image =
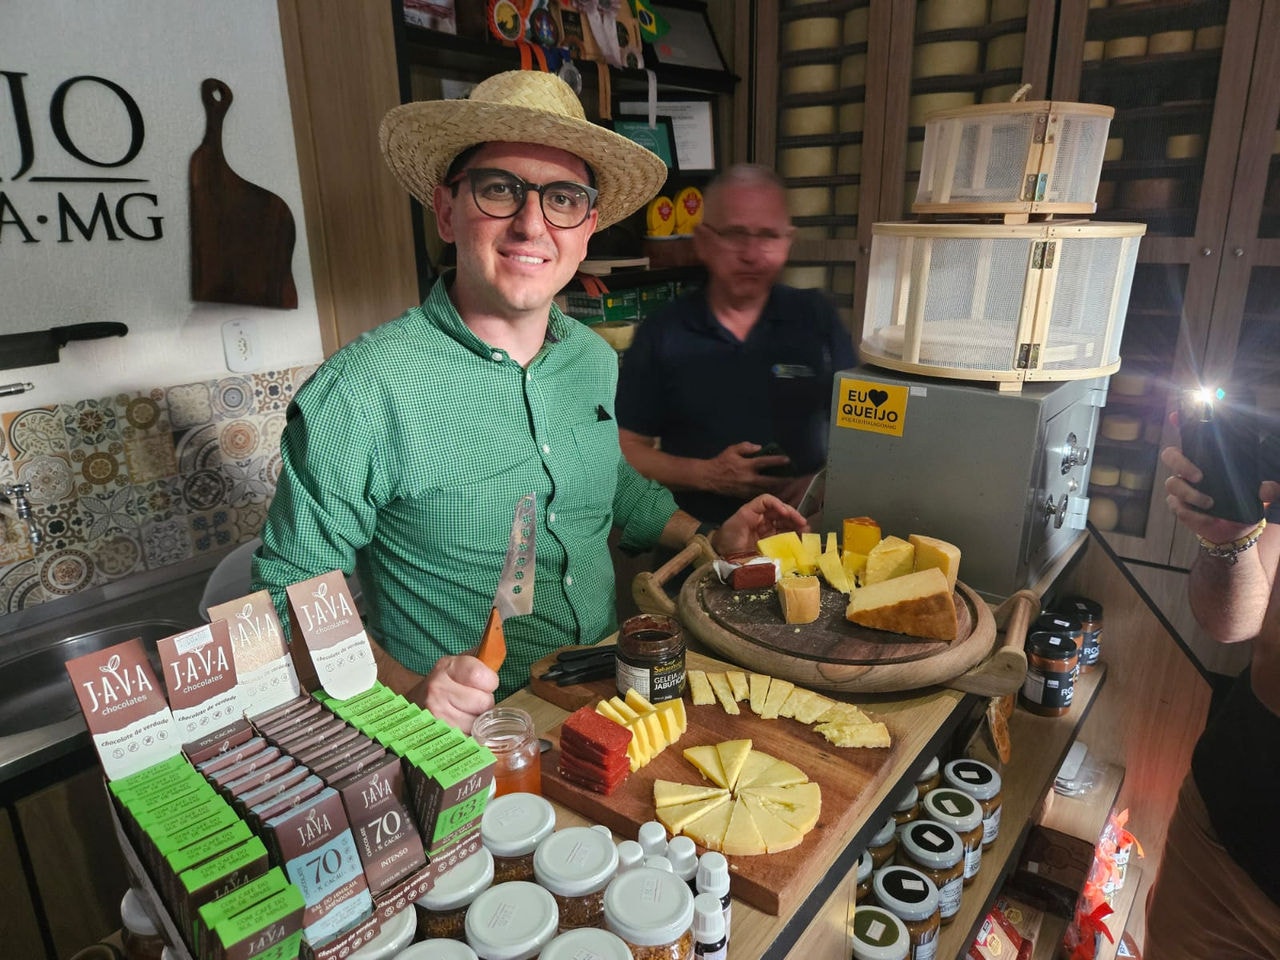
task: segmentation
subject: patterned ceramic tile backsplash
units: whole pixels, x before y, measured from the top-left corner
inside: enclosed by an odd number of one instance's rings
[[[308,366],[169,387],[0,414],[0,486],[30,481],[32,512],[45,540],[35,548],[8,506],[0,511],[0,613],[12,612],[251,539],[258,534],[279,473],[279,441],[289,400],[315,367]]]

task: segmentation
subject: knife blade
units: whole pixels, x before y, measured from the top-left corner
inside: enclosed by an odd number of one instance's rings
[[[476,654],[478,658],[493,670],[498,670],[505,659],[506,652],[502,623],[508,617],[532,613],[536,562],[535,540],[536,526],[536,502],[534,494],[527,494],[518,500],[514,511],[507,549],[489,617]]]
[[[53,327],[43,331],[4,335],[0,337],[0,370],[55,363],[60,359],[60,349],[72,340],[84,340],[127,335],[128,329],[127,324],[112,322],[91,322]]]

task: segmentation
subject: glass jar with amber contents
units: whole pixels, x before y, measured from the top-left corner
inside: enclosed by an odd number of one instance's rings
[[[940,919],[944,926],[950,923],[959,909],[963,885],[963,845],[958,835],[950,828],[937,821],[918,819],[904,826],[900,832],[900,855],[904,864],[918,869],[932,880],[938,891]]]
[[[851,952],[853,960],[907,960],[911,947],[907,928],[897,916],[881,907],[870,905],[865,906],[859,903],[853,919],[851,934]]]
[[[465,916],[470,905],[481,893],[492,885],[494,874],[494,857],[483,845],[478,852],[466,858],[438,877],[429,891],[416,902],[418,939],[445,938],[461,941],[465,939]]]
[[[929,878],[914,868],[898,865],[892,865],[875,872],[873,879],[873,896],[878,904],[899,918],[907,929],[910,945],[909,960],[936,960],[941,922],[937,889]]]
[[[491,800],[484,811],[481,821],[481,843],[494,857],[494,883],[534,880],[533,855],[538,845],[553,832],[555,825],[555,812],[551,804],[541,796],[527,793],[511,793]]]
[[[1101,604],[1089,598],[1074,596],[1066,598],[1057,605],[1057,610],[1078,620],[1081,628],[1079,658],[1079,673],[1086,673],[1097,668],[1100,661],[1100,647],[1103,624],[1103,608]]]
[[[610,837],[587,827],[569,827],[551,834],[539,846],[534,855],[535,878],[538,884],[553,894],[559,908],[559,932],[584,927],[601,926],[603,922],[605,889],[616,873],[619,860],[617,849]]]
[[[890,817],[868,843],[867,849],[871,856],[874,869],[878,870],[892,860],[898,848],[897,828],[898,824],[895,818]]]
[[[973,759],[961,758],[945,764],[943,770],[943,780],[945,784],[968,794],[977,801],[982,811],[983,833],[982,845],[985,852],[994,843],[999,833],[1002,804],[1002,784],[1000,774],[989,765]]]
[[[941,765],[937,756],[932,756],[925,767],[916,777],[915,785],[921,800],[932,790],[938,787],[941,781]]]
[[[858,861],[855,876],[855,903],[859,905],[866,903],[870,900],[872,884],[873,863],[869,848],[868,850],[864,850]]]
[[[674,873],[649,867],[639,867],[617,876],[606,890],[604,903],[605,927],[626,942],[635,960],[689,960],[693,955],[694,896],[684,882]]]
[[[894,808],[893,819],[899,827],[918,818],[920,810],[918,788],[912,784],[900,797]]]
[[[628,689],[633,689],[652,703],[678,698],[683,694],[686,679],[685,662],[685,644],[680,624],[674,617],[643,614],[628,618],[621,626],[617,644],[616,667],[616,687],[620,696],[625,696]]]
[[[963,885],[968,886],[973,882],[981,865],[983,832],[982,811],[976,800],[965,792],[949,787],[940,787],[927,795],[922,803],[922,817],[937,821],[952,829],[960,839],[963,849]]]

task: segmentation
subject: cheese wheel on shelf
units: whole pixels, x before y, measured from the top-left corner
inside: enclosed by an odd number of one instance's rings
[[[828,285],[828,269],[824,266],[787,266],[782,273],[782,282],[787,285],[799,288],[809,288],[826,289]]]
[[[1008,103],[1020,88],[1020,84],[1006,84],[992,87],[985,89],[982,94],[982,103],[986,104],[995,103]]]
[[[1194,46],[1195,30],[1171,30],[1153,34],[1149,39],[1146,52],[1150,55],[1170,54],[1190,52]]]
[[[1119,482],[1121,473],[1119,467],[1111,463],[1098,462],[1092,466],[1090,474],[1090,483],[1095,486],[1104,487],[1113,487]]]
[[[863,130],[865,114],[865,103],[848,103],[840,106],[839,111],[838,129],[842,133],[859,132]]]
[[[1166,142],[1166,148],[1165,152],[1168,159],[1191,159],[1201,157],[1204,151],[1204,137],[1199,134],[1178,134],[1169,137]]]
[[[1082,59],[1085,62],[1091,62],[1103,59],[1105,48],[1105,42],[1100,40],[1094,41],[1086,41],[1083,46]]]
[[[831,134],[836,130],[836,107],[829,105],[790,107],[782,111],[781,122],[784,136],[799,136]]]
[[[842,174],[856,174],[862,171],[862,144],[845,144],[838,147],[836,169]]]
[[[1107,139],[1104,151],[1104,161],[1117,161],[1122,158],[1124,150],[1124,142],[1123,138],[1115,137]]]
[[[1150,380],[1145,374],[1137,373],[1117,373],[1111,377],[1109,384],[1109,391],[1119,396],[1141,396],[1147,393],[1150,386]]]
[[[1109,497],[1095,496],[1090,498],[1088,513],[1088,519],[1097,529],[1105,531],[1111,531],[1115,529],[1119,520],[1119,507],[1115,500]]]
[[[1120,481],[1120,486],[1127,490],[1134,491],[1148,491],[1152,488],[1153,475],[1149,470],[1141,469],[1126,469],[1121,472]]]
[[[841,87],[855,87],[864,85],[866,80],[866,66],[867,58],[865,54],[853,54],[843,58],[841,62],[839,77]]]
[[[1223,46],[1225,35],[1225,25],[1212,25],[1196,29],[1194,40],[1194,50],[1202,50],[1218,49]]]
[[[841,43],[841,23],[837,17],[812,17],[791,21],[783,26],[783,49],[789,52],[834,47]]]
[[[1103,416],[1099,432],[1105,438],[1112,440],[1124,442],[1136,440],[1141,436],[1142,422],[1140,418],[1129,414],[1109,413]]]
[[[843,25],[843,42],[847,45],[867,42],[869,34],[868,28],[870,7],[868,6],[854,9],[845,14]]]
[[[837,215],[848,216],[857,214],[860,194],[860,190],[858,184],[838,186],[834,192],[834,210]]]
[[[987,43],[986,62],[986,70],[996,70],[1017,68],[1022,66],[1025,47],[1025,33],[1011,33],[994,37]]]
[[[919,94],[911,97],[909,101],[908,120],[909,126],[916,127],[924,126],[929,115],[937,112],[970,106],[974,105],[974,94],[967,91],[947,91],[942,92]]]
[[[1028,0],[991,0],[990,9],[990,21],[994,23],[1014,19],[1026,17],[1028,13]]]
[[[819,64],[805,64],[788,68],[783,74],[783,89],[785,94],[823,93],[835,91],[840,72],[834,63],[821,63]]]
[[[830,189],[826,187],[801,187],[787,189],[787,205],[792,217],[828,216],[832,213]]]
[[[918,5],[917,22],[917,32],[927,32],[981,26],[987,22],[988,8],[986,0],[924,0]]]
[[[943,76],[970,74],[979,71],[981,47],[977,41],[945,41],[934,43],[922,44],[914,51],[912,63],[912,77],[916,79]]]
[[[1106,40],[1104,48],[1104,58],[1109,59],[1144,56],[1147,50],[1147,36],[1130,36]]]
[[[779,170],[784,178],[818,177],[831,176],[835,169],[835,148],[828,146],[816,146],[780,150],[779,155]]]

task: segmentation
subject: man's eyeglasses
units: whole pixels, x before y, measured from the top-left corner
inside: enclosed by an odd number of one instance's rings
[[[738,250],[745,250],[755,245],[774,248],[790,240],[794,232],[793,228],[784,231],[766,230],[755,231],[742,227],[717,228],[705,222],[701,224],[727,245]]]
[[[490,168],[471,168],[464,171],[447,184],[455,197],[463,180],[469,181],[472,196],[479,210],[489,218],[508,219],[515,216],[523,209],[528,194],[532,191],[538,194],[542,213],[548,224],[558,228],[567,229],[577,227],[586,220],[598,197],[598,191],[586,185],[571,181],[560,181],[544,184],[531,183],[508,171]]]

